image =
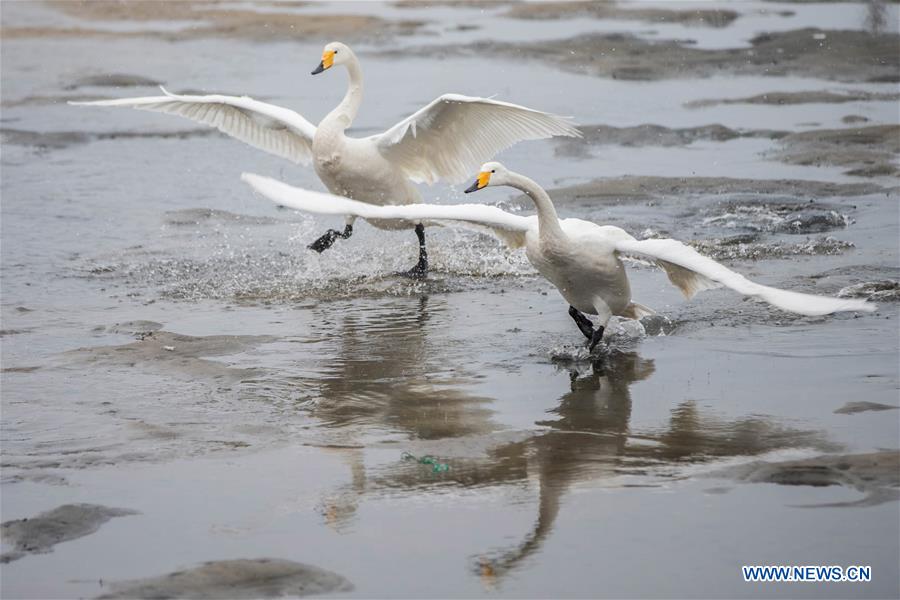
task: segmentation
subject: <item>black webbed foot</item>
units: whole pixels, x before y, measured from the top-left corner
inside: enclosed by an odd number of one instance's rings
[[[592,353],[594,349],[601,340],[603,336],[604,332],[604,326],[598,326],[593,332],[590,343],[589,349]]]
[[[332,229],[330,229],[324,234],[306,247],[320,253],[332,246],[337,238],[348,239],[352,234],[353,229],[352,225],[347,224],[343,232]]]
[[[588,340],[591,340],[594,333],[594,328],[592,322],[583,314],[572,306],[571,305],[568,312],[575,322],[579,329]]]

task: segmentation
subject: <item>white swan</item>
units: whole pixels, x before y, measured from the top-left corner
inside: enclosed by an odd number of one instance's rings
[[[445,94],[383,133],[364,138],[353,138],[345,135],[361,106],[363,89],[361,68],[358,59],[348,46],[335,42],[325,46],[320,64],[311,74],[316,75],[338,64],[347,68],[350,84],[343,100],[316,127],[296,112],[245,97],[176,95],[163,90],[163,96],[69,103],[84,106],[120,106],[179,115],[210,126],[255,147],[298,163],[308,164],[312,160],[317,174],[331,193],[378,205],[402,205],[420,203],[421,197],[413,182],[432,183],[440,179],[461,183],[480,163],[520,141],[560,136],[581,136],[578,131],[567,119],[513,104],[482,98]],[[371,220],[376,227],[392,229],[415,227],[420,247],[419,263],[406,274],[421,277],[428,271],[423,226],[417,222],[392,219],[387,221]],[[321,253],[339,238],[350,238],[355,217],[348,216],[344,231],[330,230],[308,247]]]
[[[536,204],[537,216],[513,215],[495,207],[477,204],[400,206],[374,206],[293,187],[270,178],[244,173],[241,178],[263,195],[280,204],[297,209],[321,214],[352,215],[368,219],[399,219],[419,221],[452,221],[490,228],[511,247],[525,246],[528,259],[539,272],[557,287],[570,306],[569,313],[590,343],[591,351],[600,340],[610,317],[614,315],[637,319],[654,311],[632,301],[629,282],[622,259],[653,263],[665,270],[671,282],[689,299],[698,291],[725,286],[745,295],[759,298],[785,311],[814,316],[843,311],[874,311],[877,306],[864,300],[840,299],[783,290],[755,283],[678,241],[671,239],[638,240],[620,228],[572,218],[560,220],[548,194],[533,180],[508,170],[497,161],[483,164],[475,182],[465,193],[473,192],[489,186],[507,185],[523,191]],[[584,313],[598,316],[599,323],[596,329]]]

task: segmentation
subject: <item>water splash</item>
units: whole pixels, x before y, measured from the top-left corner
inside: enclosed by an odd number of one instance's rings
[[[550,347],[546,352],[552,362],[562,365],[575,365],[595,361],[613,354],[633,351],[641,340],[649,336],[666,335],[674,330],[675,324],[665,316],[659,315],[644,317],[641,321],[613,316],[608,323],[602,342],[592,352],[588,349],[587,342],[583,344],[561,344]]]
[[[536,273],[522,252],[511,251],[493,237],[474,232],[437,228],[429,228],[429,255],[431,274],[426,281],[415,281],[399,276],[415,259],[417,246],[411,236],[375,231],[363,231],[346,242],[342,241],[321,255],[305,248],[320,227],[311,220],[290,224],[273,220],[196,209],[177,212],[163,229],[165,249],[157,250],[140,247],[127,250],[111,259],[90,259],[79,267],[79,276],[101,280],[111,290],[125,289],[125,296],[173,299],[194,302],[212,299],[264,304],[369,297],[393,297],[450,292],[493,286],[498,278],[534,277]]]

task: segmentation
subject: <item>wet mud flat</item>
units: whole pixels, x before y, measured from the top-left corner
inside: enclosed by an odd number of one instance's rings
[[[289,561],[273,559],[244,560],[209,562],[197,567],[155,578],[114,584],[111,591],[98,597],[102,599],[155,598],[205,598],[213,599],[244,598],[248,599],[315,596],[352,590],[352,584],[339,575],[318,568]]]
[[[900,487],[900,454],[893,452],[876,453],[855,455],[833,455],[801,460],[767,463],[750,463],[713,475],[733,477],[739,481],[774,483],[784,485],[801,485],[816,486],[849,485],[868,495],[849,504],[839,503],[834,506],[871,505],[886,502],[897,501]]]
[[[641,3],[450,3],[19,3],[2,5],[2,329],[2,596],[7,597],[588,597],[669,597],[728,597],[896,597],[898,593],[898,365],[900,182],[897,176],[897,8],[886,4],[884,23],[874,26],[869,6],[737,3],[651,6]],[[556,291],[536,275],[523,256],[485,235],[446,228],[427,229],[433,273],[424,283],[397,278],[418,250],[411,232],[384,233],[360,223],[352,237],[319,256],[305,246],[338,221],[291,213],[253,196],[237,178],[250,170],[320,190],[316,175],[174,117],[68,108],[67,100],[156,94],[159,83],[177,91],[243,94],[296,109],[315,122],[341,98],[343,79],[306,76],[331,38],[350,42],[364,63],[367,87],[358,135],[374,134],[443,92],[487,95],[579,118],[585,139],[538,142],[512,148],[499,159],[546,185],[561,214],[622,226],[639,238],[676,237],[759,282],[799,291],[869,299],[880,304],[877,313],[806,319],[714,289],[686,303],[657,269],[629,266],[635,299],[660,313],[639,323],[615,320],[599,353],[589,354]],[[829,585],[746,587],[741,564],[870,564],[875,578],[865,588]],[[527,214],[532,206],[514,193],[490,190],[475,199]],[[422,188],[428,202],[474,201],[450,186]]]
[[[726,74],[778,76],[801,73],[807,76],[844,82],[896,83],[898,79],[898,41],[896,33],[875,34],[862,31],[829,31],[809,29],[763,34],[750,40],[751,47],[746,49],[710,49],[696,48],[682,40],[651,41],[634,34],[587,34],[567,39],[530,43],[477,42],[465,47],[439,47],[416,49],[431,56],[452,53],[464,55],[481,54],[496,54],[557,64],[560,68],[596,76],[624,80],[648,81],[669,78],[703,78]]]
[[[4,25],[2,32],[7,39],[27,38],[84,38],[121,39],[150,37],[173,41],[186,41],[217,37],[239,38],[253,41],[292,40],[298,37],[313,38],[324,41],[330,36],[353,40],[363,40],[375,37],[391,38],[397,35],[407,35],[416,31],[423,23],[410,20],[386,20],[373,15],[334,14],[304,14],[290,11],[303,3],[279,2],[257,3],[256,10],[242,10],[224,2],[187,0],[171,3],[160,3],[149,0],[131,0],[126,4],[112,0],[92,0],[88,2],[61,1],[44,3],[51,9],[71,18],[67,26],[28,26]],[[135,24],[144,26],[136,28],[111,28],[108,24]],[[163,23],[167,25],[159,30],[156,26]]]
[[[134,511],[84,504],[61,506],[51,511],[29,518],[5,522],[2,525],[3,543],[13,545],[14,551],[0,555],[0,563],[7,563],[23,557],[29,553],[49,553],[56,544],[89,535],[97,531],[101,525],[112,518],[136,514]]]

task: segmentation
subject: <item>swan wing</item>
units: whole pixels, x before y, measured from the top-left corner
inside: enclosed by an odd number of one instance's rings
[[[367,138],[375,143],[382,155],[401,168],[410,179],[417,182],[433,183],[440,179],[455,183],[463,182],[485,162],[494,158],[497,153],[521,141],[561,136],[580,137],[580,132],[568,119],[514,104],[489,99],[452,94],[447,94],[439,97],[426,106],[381,134]]]
[[[175,95],[162,88],[164,96],[130,98],[68,103],[80,106],[106,106],[127,107],[182,116],[196,122],[214,127],[226,134],[252,146],[296,163],[308,164],[311,159],[312,141],[317,128],[295,111],[243,97],[216,95]]]
[[[496,207],[480,204],[443,205],[427,204],[395,205],[378,206],[326,193],[297,188],[271,178],[245,172],[241,178],[261,194],[274,202],[297,210],[326,215],[350,215],[367,219],[413,221],[446,221],[470,225],[480,228],[488,228],[509,245],[515,247],[524,245],[525,233],[536,224],[535,218],[510,214]]]
[[[702,255],[692,248],[676,240],[670,239],[660,239],[636,240],[632,238],[615,241],[615,248],[620,254],[635,255],[654,262],[665,270],[671,282],[678,287],[688,299],[701,290],[724,286],[745,295],[759,298],[783,310],[810,316],[815,316],[844,311],[875,311],[876,305],[863,300],[833,298],[784,290],[755,283],[715,261]]]

